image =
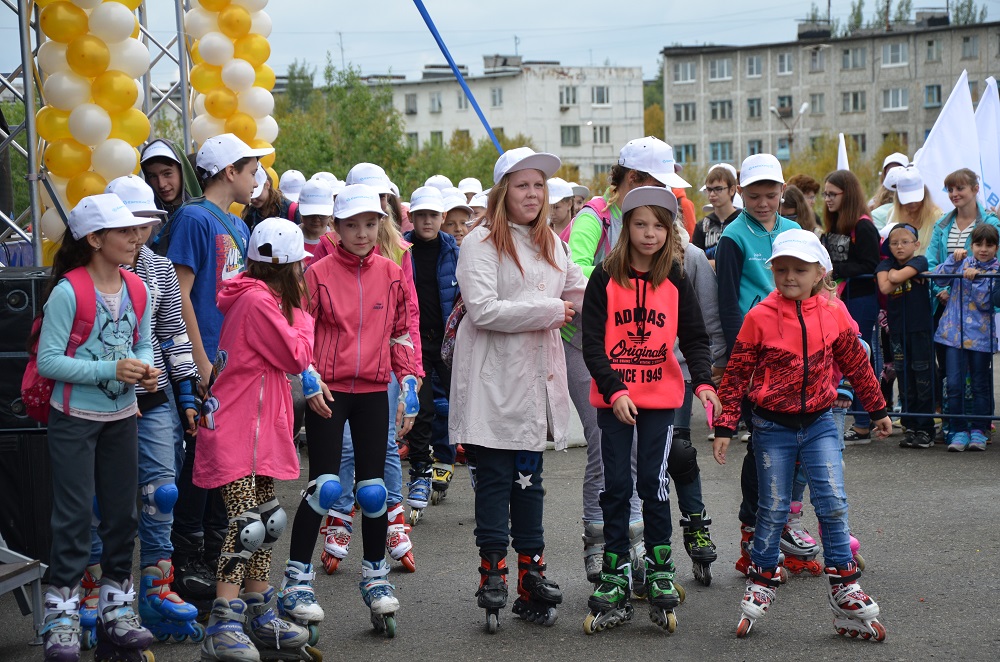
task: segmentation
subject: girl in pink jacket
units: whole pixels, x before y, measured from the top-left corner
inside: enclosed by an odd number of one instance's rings
[[[202,649],[205,656],[213,656],[222,651],[243,651],[241,655],[254,656],[253,648],[302,648],[311,636],[306,629],[278,618],[271,604],[276,590],[268,584],[272,546],[284,528],[287,517],[275,497],[274,480],[297,480],[300,470],[293,440],[293,416],[290,383],[285,373],[303,373],[311,362],[314,337],[312,320],[302,307],[304,295],[301,261],[306,255],[301,229],[286,219],[270,218],[257,225],[249,240],[247,272],[227,281],[218,296],[218,306],[225,316],[211,385],[204,408],[194,466],[193,484],[207,489],[221,486],[230,523],[217,570],[217,593]],[[251,624],[245,633],[241,622]]]

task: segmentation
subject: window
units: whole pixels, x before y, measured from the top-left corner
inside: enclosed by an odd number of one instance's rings
[[[908,132],[888,132],[882,134],[882,138],[883,142],[891,139],[900,141],[904,146],[908,146]]]
[[[779,113],[783,117],[787,117],[791,115],[793,102],[793,97],[790,95],[781,95],[777,97],[777,106]]]
[[[697,161],[695,144],[682,144],[678,145],[674,145],[674,153],[676,161],[681,164],[691,163]]]
[[[498,108],[503,106],[503,89],[498,87],[492,87],[491,90],[491,107]]]
[[[810,73],[825,72],[825,50],[819,47],[816,47],[810,51],[810,64],[809,69]]]
[[[908,109],[909,95],[909,88],[891,88],[883,90],[882,99],[882,111],[899,111]]]
[[[897,66],[908,64],[908,44],[905,42],[882,44],[882,67]]]
[[[777,159],[784,161],[790,159],[790,149],[791,143],[787,137],[777,139],[777,149],[775,155]]]
[[[732,58],[722,58],[710,60],[710,65],[709,80],[717,81],[724,80],[731,80],[732,76]]]
[[[732,153],[732,142],[727,141],[725,142],[711,142],[710,146],[711,162],[727,162],[733,160]]]
[[[763,152],[763,145],[761,140],[749,140],[747,144],[747,154],[750,155],[758,154]]]
[[[747,62],[747,77],[752,78],[760,77],[762,74],[762,61],[760,56],[748,56],[746,60]]]
[[[972,100],[973,103],[977,103],[979,101],[978,82],[979,81],[971,80],[969,82],[969,87]]]
[[[942,50],[940,40],[936,39],[929,39],[926,43],[926,61],[931,62],[940,62]]]
[[[810,114],[815,115],[820,115],[825,114],[825,93],[814,93],[810,95]]]
[[[847,139],[853,142],[855,146],[858,151],[863,153],[867,151],[866,134],[862,133],[858,134],[851,134],[847,136]]]
[[[941,97],[942,90],[941,85],[929,85],[925,86],[925,95],[924,108],[934,108],[942,105],[942,95]]]
[[[442,113],[442,107],[441,92],[429,92],[429,112],[434,113]]]
[[[680,62],[674,63],[673,72],[673,79],[674,83],[693,83],[696,79],[696,63],[692,61]]]
[[[712,120],[732,120],[732,100],[724,100],[722,101],[710,101],[710,114]]]
[[[411,152],[417,152],[419,149],[419,134],[415,132],[411,132],[406,134],[407,145]]]
[[[577,105],[577,86],[559,86],[559,102],[560,106],[573,106]]]
[[[598,165],[594,165],[594,178],[596,179],[601,178],[607,176],[610,172],[612,166],[605,164],[600,164]]]
[[[430,131],[430,147],[443,147],[443,131]]]
[[[792,53],[788,52],[778,53],[778,75],[788,75],[793,73],[793,59]]]
[[[592,89],[592,105],[610,105],[610,101],[609,86],[594,86]]]
[[[762,103],[760,98],[751,98],[747,100],[748,107],[747,110],[749,119],[760,119],[762,115]]]
[[[979,59],[979,38],[975,35],[970,36],[966,36],[962,38],[962,59]]]
[[[842,69],[846,70],[857,69],[863,69],[866,65],[866,47],[855,47],[853,48],[845,48],[842,52]]]
[[[493,134],[499,139],[503,139],[505,136],[503,127],[491,127]]]
[[[570,146],[580,146],[580,133],[579,126],[573,125],[569,126],[561,126],[561,145],[565,147]]]
[[[692,102],[684,103],[674,104],[674,113],[675,117],[674,121],[678,123],[693,122],[696,120],[696,103]]]
[[[847,113],[864,112],[866,109],[866,91],[854,91],[852,92],[846,92],[842,93],[842,112]]]
[[[459,141],[466,142],[471,140],[470,131],[466,129],[458,129],[454,131],[453,138]]]
[[[611,127],[608,125],[595,125],[593,128],[593,142],[596,144],[611,144]]]
[[[410,115],[417,114],[417,94],[413,93],[409,93],[405,95],[405,114]]]
[[[467,110],[469,107],[469,102],[463,90],[459,89],[457,93],[457,108],[460,110]]]

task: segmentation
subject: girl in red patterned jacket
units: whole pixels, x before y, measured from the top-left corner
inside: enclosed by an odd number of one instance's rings
[[[644,505],[645,578],[651,621],[673,633],[677,623],[673,612],[683,595],[673,583],[674,573],[670,543],[671,530],[667,462],[672,440],[674,410],[684,403],[685,381],[672,349],[678,339],[696,393],[703,403],[721,407],[712,384],[710,342],[692,282],[684,276],[681,241],[674,223],[678,201],[669,189],[654,186],[632,189],[622,201],[623,229],[607,258],[592,271],[584,299],[583,357],[593,378],[590,401],[598,410],[605,483],[600,502],[604,517],[605,548],[600,579],[587,605],[592,609],[585,622],[585,632],[592,633],[631,619],[631,570],[628,533],[629,503],[633,490],[631,455],[633,439],[637,434],[637,474],[635,486]]]
[[[716,422],[716,436],[713,447],[716,460],[724,465],[726,450],[741,415],[741,401],[746,393],[753,404],[754,440],[760,499],[750,567],[736,636],[747,636],[756,620],[762,618],[773,599],[779,580],[778,569],[779,543],[788,513],[797,458],[808,479],[811,499],[820,522],[830,600],[838,633],[882,641],[887,633],[877,619],[880,607],[858,587],[860,572],[851,552],[839,436],[830,410],[838,395],[832,378],[836,363],[848,378],[882,438],[892,431],[878,382],[845,308],[832,301],[824,288],[824,249],[813,232],[790,229],[775,238],[770,264],[777,290],[749,312],[739,333],[719,392],[725,407]]]

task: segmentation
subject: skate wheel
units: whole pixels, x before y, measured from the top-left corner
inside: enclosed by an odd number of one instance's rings
[[[583,626],[584,632],[589,635],[594,634],[602,629],[600,626],[595,627],[596,615],[590,612],[585,619]]]
[[[307,644],[309,646],[315,646],[318,642],[320,634],[319,629],[317,624],[311,624],[307,626],[309,634],[309,638]]]
[[[739,638],[743,638],[747,636],[750,632],[752,628],[753,622],[746,618],[741,618],[737,628],[736,635]]]
[[[877,621],[871,621],[870,626],[874,631],[872,638],[874,641],[881,642],[885,640],[887,636],[887,631],[881,623]]]
[[[847,634],[847,630],[846,628],[838,627],[836,630],[837,634],[843,636]]]
[[[142,652],[142,658],[143,662],[155,662],[155,657],[152,651],[146,650]]]
[[[324,568],[327,574],[331,575],[337,571],[341,559],[328,552],[323,551],[321,555],[321,560]]]
[[[81,637],[81,650],[89,650],[95,647],[97,642],[95,633],[88,629],[83,631]]]
[[[671,634],[675,632],[677,625],[677,620],[675,614],[672,612],[668,612],[666,615],[666,631]]]
[[[156,635],[156,640],[162,643],[169,641],[172,636],[168,633],[164,632]]]
[[[710,566],[703,566],[702,572],[701,583],[706,587],[710,586],[713,578],[711,568]]]
[[[871,633],[867,632],[862,632],[861,631],[860,636],[863,640],[867,640],[871,638]]]
[[[421,518],[422,514],[422,509],[411,508],[410,513],[410,521],[412,526],[416,526]]]
[[[408,551],[400,560],[401,564],[410,572],[412,573],[416,571],[415,560],[412,551]]]
[[[187,634],[174,634],[169,637],[175,643],[180,643],[184,642],[187,638]]]
[[[194,632],[190,637],[191,641],[195,643],[200,643],[205,639],[206,633],[205,629],[203,625],[199,623],[193,623],[192,625]]]
[[[431,495],[431,501],[432,505],[437,505],[441,503],[442,497],[442,491],[434,490]]]
[[[860,632],[856,630],[851,630],[850,629],[849,634],[852,638],[856,638],[859,636]]]
[[[487,630],[490,634],[494,634],[497,632],[499,625],[499,621],[498,614],[494,613],[488,613],[487,616]]]
[[[863,557],[862,557],[860,553],[855,553],[854,556],[855,563],[856,563],[859,570],[864,571],[865,569],[865,561]]]
[[[674,585],[678,593],[680,603],[683,604],[686,598],[686,592],[683,586],[679,584],[675,583]]]
[[[394,616],[385,616],[384,621],[385,633],[387,638],[394,638],[396,633],[396,622]]]
[[[312,662],[322,662],[323,656],[321,651],[311,646],[307,645],[304,650],[310,657]]]

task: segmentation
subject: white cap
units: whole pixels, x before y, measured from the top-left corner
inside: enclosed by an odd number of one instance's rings
[[[780,233],[775,239],[772,245],[772,254],[765,264],[770,265],[773,260],[779,257],[788,256],[796,258],[806,262],[816,263],[826,268],[830,264],[828,271],[832,271],[832,266],[829,255],[819,240],[816,234],[808,230],[792,229]]]
[[[622,203],[622,215],[638,207],[647,206],[658,206],[666,209],[676,216],[677,210],[677,198],[669,188],[650,186],[634,188],[626,195]]]
[[[412,214],[418,211],[431,211],[439,213],[444,213],[444,199],[440,190],[433,186],[426,185],[416,189],[410,197],[409,213]]]
[[[112,180],[105,189],[105,194],[114,194],[118,196],[132,214],[138,216],[166,216],[167,212],[156,207],[153,190],[141,177],[131,174]]]
[[[910,161],[906,155],[902,153],[897,152],[889,155],[884,159],[882,169],[884,169],[891,164],[897,164],[904,167],[909,165]]]
[[[475,195],[469,200],[468,205],[474,208],[481,208],[485,209],[487,207],[488,199],[488,194],[490,189],[487,190]]]
[[[473,212],[473,209],[466,200],[464,194],[456,195],[445,197],[444,202],[444,210],[446,213],[451,211],[454,209],[464,209],[469,212],[470,216]]]
[[[435,174],[427,179],[424,184],[425,187],[434,187],[438,189],[442,192],[447,188],[454,188],[452,181],[447,177],[441,174]]]
[[[575,182],[569,182],[569,184],[573,190],[574,196],[579,196],[585,198],[590,197],[590,191],[588,187],[579,184]]]
[[[710,173],[717,168],[723,168],[729,171],[732,175],[734,179],[738,179],[738,175],[736,170],[734,166],[730,164],[726,163],[713,164],[709,169],[707,173]],[[706,191],[708,185],[702,185],[699,191]]]
[[[536,169],[541,171],[546,179],[552,177],[561,165],[561,161],[557,156],[547,153],[537,153],[529,147],[518,147],[506,151],[498,159],[494,168],[494,183],[498,183],[506,175],[513,172],[526,169]]]
[[[895,191],[897,183],[898,176],[904,172],[907,166],[899,166],[897,165],[889,170],[885,175],[883,179],[882,186],[889,191]]]
[[[391,193],[390,181],[383,168],[375,164],[363,162],[353,166],[346,176],[345,181],[347,185],[363,184],[374,188],[379,195]]]
[[[317,215],[326,216],[332,216],[334,207],[333,190],[327,182],[320,180],[311,180],[304,185],[298,197],[298,211],[300,215],[305,216]]]
[[[247,255],[247,259],[259,262],[275,264],[286,264],[298,262],[304,259],[309,255],[304,248],[304,238],[301,229],[293,222],[283,218],[272,217],[258,223],[251,233]],[[270,246],[265,250],[263,255],[260,250],[266,246]]]
[[[473,195],[481,193],[483,190],[481,182],[477,178],[468,177],[470,178],[465,178],[460,181],[457,188],[464,194],[472,193]]]
[[[630,141],[620,150],[618,164],[630,169],[648,173],[667,187],[676,188],[685,188],[691,185],[676,174],[676,164],[672,147],[668,144],[657,138],[651,136]]]
[[[565,180],[555,177],[547,180],[549,204],[552,205],[557,203],[564,199],[573,197],[574,195],[572,187]]]
[[[265,186],[268,180],[268,176],[265,169],[262,164],[258,163],[258,167],[254,174],[255,182],[255,187],[252,192],[251,199],[256,199],[260,197],[264,191]]]
[[[381,206],[378,191],[373,187],[363,184],[349,184],[337,195],[334,205],[334,218],[343,219],[367,212],[374,212],[382,216],[386,215]]]
[[[330,182],[326,182],[330,188],[333,196],[338,196],[342,190],[346,187],[346,183],[340,180]]]
[[[316,180],[328,182],[334,182],[339,180],[333,173],[326,171],[319,171],[311,176],[310,180]]]
[[[149,160],[157,157],[166,158],[176,163],[180,164],[177,155],[171,147],[162,140],[156,140],[146,146],[141,155],[140,163],[144,163]]]
[[[70,231],[74,239],[78,240],[90,233],[108,229],[135,227],[154,223],[155,219],[135,216],[118,196],[112,193],[105,193],[85,197],[71,210],[68,220]]]
[[[747,157],[743,162],[740,171],[740,186],[744,187],[762,181],[770,181],[783,184],[784,180],[781,166],[777,158],[773,155],[765,153],[758,153]]]
[[[907,204],[924,200],[924,182],[920,173],[916,166],[908,166],[901,169],[893,169],[890,173],[896,172],[896,191],[900,204]]]
[[[400,197],[400,192],[398,187],[395,183],[390,181],[389,184],[390,190],[392,194],[393,195],[398,198]]]
[[[292,169],[284,171],[280,177],[278,187],[285,198],[292,201],[297,201],[300,193],[306,181],[303,173],[297,170]]]
[[[443,198],[446,198],[455,195],[462,195],[464,198],[464,194],[459,188],[452,186],[440,190]]]
[[[243,158],[265,156],[274,152],[274,148],[254,149],[231,133],[224,133],[206,140],[197,153],[197,166],[213,176],[228,166]]]

